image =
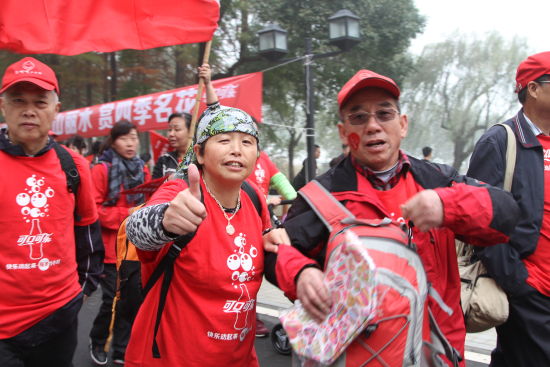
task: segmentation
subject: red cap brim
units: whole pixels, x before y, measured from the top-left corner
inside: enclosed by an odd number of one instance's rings
[[[56,88],[56,86],[43,80],[35,78],[29,77],[27,78],[22,78],[15,81],[4,86],[0,89],[0,93],[2,93],[9,88],[14,85],[18,83],[25,82],[29,82],[36,85],[41,88],[48,91],[55,90],[59,95],[59,91]]]

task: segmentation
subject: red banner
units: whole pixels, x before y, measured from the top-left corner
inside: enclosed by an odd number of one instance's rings
[[[0,48],[19,53],[51,53],[65,55],[73,55],[92,51],[107,52],[125,49],[147,49],[157,47],[209,41],[216,29],[219,16],[219,2],[215,0],[81,0],[74,1],[60,0],[2,0],[0,16]]]
[[[132,122],[137,126],[139,131],[144,131],[158,129],[166,129],[169,115],[175,112],[184,112],[191,113],[195,103],[197,91],[197,85],[182,88],[84,108],[63,112],[58,114],[52,126],[53,132],[58,135],[58,142],[76,134],[86,137],[102,136],[107,135],[115,122],[124,119]],[[258,72],[212,81],[221,104],[242,109],[261,122],[262,118],[261,108],[262,104],[262,73]],[[205,109],[204,98],[203,94],[200,111]]]
[[[166,153],[170,149],[169,140],[164,136],[152,130],[149,131],[150,141],[150,148],[151,152],[150,152],[154,162],[157,162],[158,158],[162,155]]]

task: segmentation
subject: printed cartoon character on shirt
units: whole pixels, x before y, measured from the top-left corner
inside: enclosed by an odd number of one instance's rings
[[[43,233],[40,224],[40,219],[49,216],[49,210],[48,199],[53,197],[55,193],[51,187],[46,187],[46,183],[44,177],[38,178],[34,174],[26,179],[27,188],[16,196],[16,203],[22,207],[21,212],[23,219],[26,223],[31,223],[28,234],[24,234],[20,235],[17,243],[18,246],[28,246],[29,250],[29,258],[32,260],[39,260],[44,257],[43,246],[52,241],[52,233]],[[40,268],[49,266],[49,259],[44,259],[37,264]]]
[[[246,234],[240,233],[235,237],[234,242],[235,248],[233,253],[227,259],[227,266],[232,272],[231,279],[233,288],[240,288],[240,297],[236,300],[227,300],[224,306],[224,312],[229,313],[234,312],[236,315],[234,325],[235,330],[241,331],[239,337],[242,342],[252,327],[254,318],[255,300],[251,297],[246,283],[253,280],[256,275],[256,268],[253,263],[258,254],[258,248],[253,245],[247,243]]]

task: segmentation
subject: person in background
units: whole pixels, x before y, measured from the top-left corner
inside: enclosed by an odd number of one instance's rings
[[[189,143],[189,133],[191,121],[191,115],[187,113],[174,113],[169,116],[169,123],[168,138],[170,146],[173,150],[173,151],[164,154],[158,159],[153,171],[153,179],[155,179],[175,173],[187,150]]]
[[[149,171],[150,173],[153,168],[154,164],[154,162],[152,156],[149,152],[145,152],[145,153],[140,154],[140,159],[144,161],[145,165]]]
[[[79,154],[83,156],[86,152],[87,146],[85,140],[82,136],[78,135],[73,136],[67,140],[66,145],[68,148]]]
[[[307,183],[306,179],[307,169],[309,162],[307,156],[303,163],[303,167],[294,178],[292,182],[293,187],[297,191]],[[319,145],[315,144],[314,147],[314,168],[315,176],[317,175],[317,160],[320,156],[321,152]],[[311,177],[310,180],[314,178],[314,177]]]
[[[58,82],[53,69],[31,57],[26,57],[10,65],[4,73],[0,89],[0,109],[8,127],[0,131],[0,190],[2,194],[0,224],[1,239],[0,244],[0,290],[0,367],[40,367],[45,366],[70,367],[77,344],[78,314],[85,298],[96,289],[103,266],[104,252],[97,212],[92,193],[92,183],[87,161],[81,156],[57,144],[48,134],[60,108]],[[73,161],[81,182],[73,189],[68,187],[67,172],[61,167],[61,153]]]
[[[349,145],[345,144],[342,144],[342,153],[338,156],[332,159],[329,163],[329,167],[331,168],[335,166],[346,158],[349,154],[350,150]]]
[[[521,209],[520,221],[512,233],[509,241],[477,252],[488,272],[509,296],[509,318],[504,324],[496,327],[497,344],[491,355],[491,366],[507,367],[550,366],[550,154],[550,52],[542,52],[528,57],[517,67],[515,92],[522,107],[517,114],[503,123],[512,128],[516,141],[516,160],[511,190]],[[503,187],[506,165],[507,133],[503,127],[495,125],[485,132],[476,144],[470,162],[468,175],[496,186]]]
[[[93,141],[87,154],[85,157],[90,163],[90,167],[92,167],[96,164],[98,163],[99,158],[102,148],[103,142],[100,140],[96,140],[94,141]]]
[[[222,106],[218,103],[210,79],[210,68],[205,64],[199,68],[199,75],[205,82],[208,107],[199,120],[193,142],[183,163],[182,170],[157,190],[147,205],[131,215],[127,223],[127,238],[137,246],[144,280],[151,274],[171,247],[170,242],[180,236],[188,236],[187,245],[175,260],[172,278],[157,334],[154,329],[162,285],[159,280],[147,294],[136,319],[127,352],[126,367],[153,367],[258,366],[254,345],[256,297],[262,281],[263,265],[262,231],[270,227],[265,201],[257,200],[262,209],[256,208],[251,196],[242,189],[242,185],[252,172],[259,154],[257,126],[248,114],[239,109]],[[153,345],[158,345],[158,358],[153,357]],[[261,193],[255,188],[256,195],[260,199]]]
[[[117,278],[115,246],[119,227],[122,222],[130,213],[130,209],[144,202],[144,194],[123,194],[122,191],[130,189],[150,180],[149,170],[138,156],[139,146],[139,140],[136,125],[124,120],[116,123],[111,130],[109,135],[104,144],[105,149],[99,158],[99,163],[92,168],[92,177],[94,185],[94,197],[100,218],[103,241],[105,246],[105,254],[104,269],[101,280],[102,296],[102,303],[93,323],[90,333],[90,354],[93,362],[99,365],[106,365],[108,361],[106,345],[110,332],[110,327],[113,314],[112,310]],[[125,351],[128,341],[134,315],[121,315],[117,314],[114,321],[112,344],[112,356],[114,364],[123,364]]]
[[[338,94],[338,102],[341,121],[338,125],[341,140],[350,146],[350,155],[341,163],[316,179],[356,217],[373,219],[386,217],[401,223],[407,223],[433,291],[441,296],[441,304],[432,297],[428,300],[428,306],[445,337],[458,352],[463,356],[466,331],[460,303],[460,281],[454,240],[457,235],[475,245],[488,245],[505,241],[517,222],[519,209],[512,195],[500,189],[482,184],[476,180],[460,175],[450,166],[433,164],[407,156],[400,148],[402,139],[406,137],[409,126],[407,116],[400,113],[399,99],[400,90],[392,79],[369,70],[360,70],[344,85]],[[264,236],[266,249],[277,253],[266,252],[266,278],[281,288],[289,297],[298,298],[306,310],[315,320],[322,321],[331,309],[332,299],[323,281],[323,273],[320,269],[324,266],[329,232],[324,224],[303,198],[299,197],[293,204],[282,229],[272,230]],[[348,347],[346,361],[359,360],[371,353],[360,345],[366,336],[362,335]],[[290,244],[305,255],[297,257],[286,252],[290,246],[272,246],[276,244]],[[458,356],[441,356],[449,365]]]
[[[431,161],[432,159],[432,148],[428,146],[426,146],[422,148],[422,153],[424,162],[425,161]]]

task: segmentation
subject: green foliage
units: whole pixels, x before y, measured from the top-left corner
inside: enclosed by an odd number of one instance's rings
[[[313,64],[316,116],[316,138],[327,148],[339,152],[340,143],[334,126],[337,118],[336,94],[343,84],[359,69],[372,69],[389,76],[400,82],[412,67],[412,61],[406,52],[412,39],[421,32],[424,22],[412,0],[345,0],[341,1],[317,0],[291,0],[253,1],[241,0],[237,1],[222,1],[222,10],[226,10],[218,33],[225,45],[217,52],[221,60],[236,60],[230,63],[220,62],[221,76],[235,75],[269,68],[275,64],[258,57],[257,32],[269,23],[276,22],[288,32],[288,58],[303,56],[305,52],[305,38],[312,38],[313,53],[320,54],[336,49],[328,44],[328,18],[339,10],[345,8],[361,17],[361,42],[350,50],[333,57],[315,60]],[[294,147],[303,150],[302,140],[298,140],[299,130],[305,123],[304,101],[305,97],[305,80],[302,61],[264,72],[264,118],[266,122],[292,126],[287,131],[277,126],[264,134],[272,145],[280,150],[287,146],[291,167]],[[251,22],[242,21],[247,16]]]

